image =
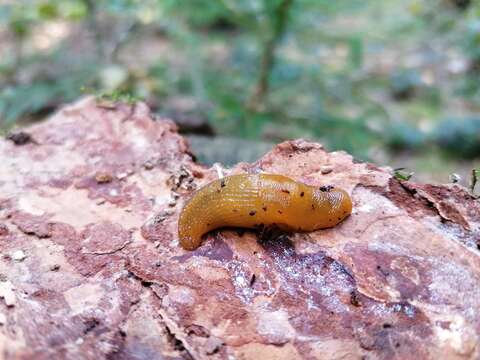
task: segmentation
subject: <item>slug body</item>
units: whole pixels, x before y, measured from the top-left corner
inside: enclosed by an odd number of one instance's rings
[[[311,231],[335,226],[350,214],[352,209],[352,203],[349,195],[344,190],[331,187],[315,187],[302,184],[282,175],[266,174],[244,174],[229,176],[212,182],[195,192],[191,199],[185,205],[180,215],[178,226],[179,240],[183,248],[190,250],[197,248],[201,243],[202,235],[214,229],[227,226],[251,228],[274,225],[285,231]]]

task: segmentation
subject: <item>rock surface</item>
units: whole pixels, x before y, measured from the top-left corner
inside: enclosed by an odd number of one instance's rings
[[[99,105],[89,98],[67,107],[45,122],[23,130],[33,139],[23,145],[0,139],[0,354],[6,359],[426,359],[480,359],[480,203],[459,186],[439,186],[396,181],[387,170],[364,163],[355,163],[346,152],[327,153],[320,145],[299,140],[280,144],[254,164],[241,163],[226,173],[259,172],[281,173],[309,184],[336,184],[353,194],[354,214],[334,229],[306,233],[286,234],[259,240],[255,232],[217,231],[208,235],[200,248],[192,252],[180,249],[175,230],[180,209],[193,190],[218,177],[217,171],[193,163],[186,143],[169,120],[156,119],[144,105]]]

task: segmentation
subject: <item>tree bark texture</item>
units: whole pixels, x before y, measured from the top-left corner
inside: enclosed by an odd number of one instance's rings
[[[217,178],[217,171],[194,163],[187,144],[171,121],[154,117],[145,105],[99,104],[90,97],[62,109],[45,122],[24,129],[32,141],[18,142],[0,139],[0,357],[7,359],[396,359],[480,359],[480,204],[464,189],[456,185],[434,185],[395,180],[387,169],[356,161],[345,152],[328,152],[319,144],[298,140],[281,143],[254,163],[241,163],[224,171],[228,174],[265,172],[283,174],[312,185],[334,184],[348,190],[355,204],[352,215],[335,228],[307,233],[279,234],[261,238],[252,231],[220,230],[206,235],[203,245],[194,251],[185,251],[178,245],[177,222],[182,205],[197,188]]]

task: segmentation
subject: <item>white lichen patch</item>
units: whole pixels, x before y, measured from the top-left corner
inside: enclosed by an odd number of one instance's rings
[[[27,198],[27,196],[20,197],[18,201],[18,209],[23,212],[36,216],[41,216],[45,214],[45,210],[40,207],[37,206],[37,199],[36,195],[32,194],[29,194]]]
[[[432,282],[427,286],[431,294],[431,298],[433,302],[448,304],[453,303],[460,304],[467,315],[469,308],[473,310],[472,318],[476,317],[475,313],[480,309],[480,286],[479,288],[480,279],[471,272],[471,269],[463,265],[456,261],[450,261],[443,259],[432,258],[430,261],[430,275]],[[457,294],[462,294],[461,298]]]
[[[98,308],[103,297],[105,292],[103,288],[100,284],[86,283],[70,289],[64,292],[64,297],[71,309],[71,314],[75,315],[83,313],[89,310]]]
[[[26,255],[24,251],[22,250],[17,250],[12,253],[11,258],[15,261],[19,262],[23,261],[26,257]]]
[[[6,306],[11,307],[15,305],[16,303],[16,296],[14,291],[15,289],[13,285],[10,281],[6,280],[8,281],[1,281],[0,284],[0,298],[3,298],[6,305]]]
[[[164,300],[171,304],[172,302],[184,305],[193,305],[195,302],[195,295],[193,291],[187,287],[181,286],[169,286],[168,296]]]
[[[458,355],[467,356],[471,355],[474,351],[476,346],[480,343],[480,338],[472,325],[467,323],[464,318],[458,315],[453,314],[451,316],[442,320],[449,325],[443,327],[438,325],[434,327],[434,332],[438,343],[442,346],[448,347],[454,350]]]
[[[257,332],[262,336],[266,337],[269,342],[276,344],[282,344],[287,342],[295,337],[295,330],[288,321],[289,317],[288,313],[282,310],[278,310],[273,312],[260,312],[257,316]]]
[[[209,281],[217,281],[228,278],[228,274],[226,270],[224,268],[208,266],[208,262],[205,261],[204,264],[198,264],[196,263],[194,267],[192,267],[193,271],[198,275],[204,280]]]
[[[442,222],[441,218],[437,216],[432,217],[425,217],[422,222],[431,230],[437,234],[439,238],[444,237],[449,239],[457,243],[467,247],[469,250],[476,254],[478,250],[477,249],[477,237],[479,230],[474,228],[473,225],[476,223],[469,223],[472,227],[472,231],[468,232],[464,228],[457,224],[453,224],[448,222]]]
[[[83,229],[86,225],[103,221],[122,224],[123,228],[131,228],[140,227],[144,221],[142,214],[135,211],[128,213],[118,206],[106,202],[102,206],[98,206],[88,198],[88,191],[70,188],[60,192],[56,192],[48,187],[43,187],[41,190],[43,197],[33,193],[29,193],[28,198],[29,203],[36,209],[45,213],[47,212],[53,214],[51,221],[66,223],[72,225],[78,230]]]
[[[83,164],[84,160],[78,152],[65,150],[60,152],[52,152],[50,146],[45,146],[35,148],[37,159],[33,160],[31,152],[16,152],[14,156],[3,156],[0,168],[0,192],[12,196],[25,193],[24,189],[31,190],[29,182],[34,179],[36,182],[45,183],[57,176],[63,176],[73,170],[75,167]],[[0,142],[0,153],[6,154],[9,150],[6,148],[12,145],[5,142]],[[42,162],[39,158],[46,158]],[[58,169],[62,169],[60,173]]]
[[[171,190],[167,184],[170,177],[169,173],[160,173],[149,171],[141,171],[132,175],[128,178],[128,182],[136,185],[147,199],[151,199],[153,210],[156,211],[164,207],[171,198]]]
[[[404,211],[400,209],[396,206],[386,197],[371,191],[362,187],[355,189],[354,198],[355,203],[360,205],[353,207],[352,212],[354,214],[364,214],[379,213],[383,216],[391,216],[404,214]]]
[[[77,285],[84,278],[79,274],[78,274],[70,263],[64,258],[64,247],[54,243],[46,239],[35,240],[33,237],[30,241],[31,246],[28,250],[29,258],[31,258],[33,262],[38,263],[38,269],[42,272],[42,276],[36,278],[35,282],[46,289],[49,289],[57,291],[64,291]],[[23,281],[27,281],[30,279],[28,278]]]

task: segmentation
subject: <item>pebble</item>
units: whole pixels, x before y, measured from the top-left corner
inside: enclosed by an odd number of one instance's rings
[[[55,264],[51,266],[50,267],[50,271],[58,271],[60,269],[60,265],[59,264]]]
[[[152,162],[148,160],[149,161],[146,161],[143,165],[146,170],[150,170],[154,168],[154,166],[153,162]]]
[[[204,346],[205,353],[208,355],[212,355],[219,351],[219,349],[223,346],[223,342],[218,338],[214,337],[210,337],[206,342]]]
[[[110,173],[102,172],[98,172],[95,176],[95,180],[100,184],[107,183],[111,182],[113,179],[112,175]]]
[[[118,180],[122,180],[126,178],[127,178],[128,174],[125,172],[123,172],[118,174],[117,173],[116,177]]]
[[[326,174],[328,174],[332,172],[333,171],[333,167],[331,166],[322,166],[320,169],[321,173],[325,175]]]
[[[18,250],[14,251],[12,255],[11,254],[12,259],[19,262],[23,261],[26,257],[26,254],[21,250]]]

